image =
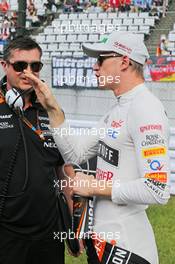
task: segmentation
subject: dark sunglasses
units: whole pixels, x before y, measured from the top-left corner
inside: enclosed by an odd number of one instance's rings
[[[27,70],[28,65],[30,65],[31,70],[34,72],[38,72],[42,69],[43,65],[43,63],[39,61],[36,61],[29,63],[25,61],[17,61],[13,63],[12,63],[9,61],[6,62],[9,63],[13,68],[16,72],[23,72],[26,68]]]
[[[100,66],[103,64],[104,60],[108,59],[108,58],[121,57],[124,55],[116,54],[111,54],[113,55],[109,54],[110,55],[106,54],[102,54],[98,56],[100,57],[97,58],[97,64]]]

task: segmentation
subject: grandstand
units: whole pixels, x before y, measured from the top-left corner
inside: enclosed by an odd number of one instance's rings
[[[45,63],[42,74],[44,79],[52,86],[52,66],[51,64],[52,56],[59,56],[63,57],[70,56],[81,58],[83,55],[81,47],[82,43],[87,42],[87,43],[98,42],[114,29],[135,32],[145,39],[147,45],[150,53],[155,54],[156,52],[156,47],[162,33],[167,35],[169,40],[168,49],[172,51],[173,55],[175,44],[174,26],[175,1],[169,1],[169,8],[165,17],[157,16],[151,16],[151,12],[134,12],[128,11],[124,12],[118,11],[112,12],[79,12],[63,13],[63,9],[55,10],[53,18],[49,25],[46,23],[41,25],[40,28],[36,28],[38,33],[32,36],[40,43],[43,50],[43,59]],[[59,96],[69,119],[91,120],[95,121],[99,119],[107,109],[109,104],[112,104],[115,100],[111,94],[93,89],[73,89],[76,85],[72,85],[65,90],[59,88]],[[172,126],[175,126],[174,101],[174,84],[171,82],[162,83],[156,82],[149,82],[148,84],[150,88],[163,102],[167,111]],[[34,2],[38,15],[47,15],[45,4],[47,0],[35,0]],[[12,10],[17,10],[18,6],[18,0],[9,0],[10,8]],[[27,16],[27,27],[30,28],[30,18]],[[163,7],[159,5],[159,13],[163,12]],[[54,89],[55,94],[57,95],[58,89]],[[87,103],[87,97],[92,100]],[[89,103],[93,106],[89,108]],[[93,108],[95,105],[95,112]]]
[[[120,12],[114,13],[90,13],[86,14],[82,13],[78,14],[60,14],[59,17],[53,20],[51,25],[46,27],[43,33],[41,33],[35,38],[41,45],[44,51],[44,55],[47,59],[54,55],[60,55],[61,51],[63,56],[69,56],[74,55],[83,56],[81,47],[82,43],[87,42],[87,43],[98,42],[100,41],[101,34],[109,34],[114,29],[122,31],[130,31],[138,33],[144,38],[144,36],[149,35],[151,31],[151,28],[155,26],[155,17],[150,17],[148,12],[140,13],[124,13]]]

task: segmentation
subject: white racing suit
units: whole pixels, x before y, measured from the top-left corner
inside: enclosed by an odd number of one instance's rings
[[[158,264],[157,250],[153,231],[145,212],[148,204],[166,204],[170,196],[168,183],[169,171],[168,146],[168,136],[169,130],[167,117],[161,103],[147,88],[144,84],[140,84],[130,91],[116,98],[116,103],[98,124],[96,134],[93,127],[90,135],[82,136],[69,136],[69,125],[65,122],[58,128],[51,129],[56,143],[60,151],[66,162],[75,162],[79,164],[96,155],[98,156],[97,165],[96,178],[102,180],[113,180],[112,189],[112,197],[108,198],[100,196],[96,197],[95,210],[95,218],[94,231],[100,234],[105,232],[105,239],[108,241],[115,240],[118,247],[124,248],[144,258],[152,264]],[[105,127],[105,134],[101,134]]]

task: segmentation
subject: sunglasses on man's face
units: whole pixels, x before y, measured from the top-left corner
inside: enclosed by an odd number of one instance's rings
[[[27,70],[28,65],[29,65],[33,73],[34,72],[38,72],[42,69],[43,65],[43,63],[39,61],[36,61],[29,63],[25,61],[17,61],[13,63],[9,61],[6,62],[9,63],[13,68],[16,72],[23,72],[26,68]]]
[[[100,66],[103,64],[104,60],[108,59],[108,58],[121,57],[123,56],[119,54],[103,54],[99,55],[99,57],[97,59],[97,64]]]

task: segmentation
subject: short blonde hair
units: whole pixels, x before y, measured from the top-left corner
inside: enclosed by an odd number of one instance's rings
[[[136,62],[132,60],[131,59],[131,63],[133,71],[135,71],[137,74],[138,75],[144,79],[144,66],[143,65]]]

